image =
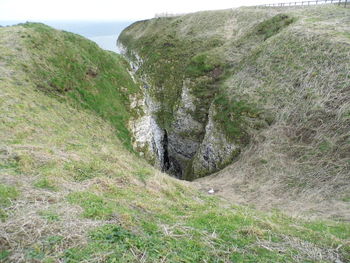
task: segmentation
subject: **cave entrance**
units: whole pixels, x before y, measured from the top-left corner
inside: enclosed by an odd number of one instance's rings
[[[162,172],[164,172],[179,179],[184,179],[184,173],[185,168],[174,155],[174,150],[172,145],[170,145],[169,140],[168,133],[165,129],[162,142],[162,145],[163,157],[161,161],[162,165]]]
[[[164,134],[162,143],[163,149],[162,171],[165,172],[167,172],[169,170],[170,166],[169,154],[168,149],[168,135],[166,130],[164,130]]]

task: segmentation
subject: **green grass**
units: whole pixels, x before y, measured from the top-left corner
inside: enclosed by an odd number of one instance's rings
[[[0,58],[6,57],[6,62],[0,69],[4,74],[1,83],[0,109],[2,114],[0,122],[0,140],[6,147],[6,152],[1,150],[1,179],[14,185],[0,184],[0,200],[8,214],[5,222],[0,223],[1,250],[0,260],[12,262],[24,261],[33,262],[240,262],[310,262],[331,262],[327,253],[337,253],[343,262],[350,261],[350,253],[348,244],[349,224],[345,222],[304,220],[287,216],[280,212],[264,213],[247,207],[237,206],[199,192],[188,183],[177,180],[159,172],[125,149],[118,125],[110,119],[115,112],[108,107],[110,103],[115,106],[126,121],[128,116],[123,113],[129,105],[118,105],[121,94],[117,93],[114,102],[108,85],[99,75],[108,78],[109,69],[103,69],[103,64],[115,66],[110,53],[95,49],[95,45],[75,35],[55,31],[45,26],[33,24],[23,26],[0,28]],[[222,107],[227,107],[227,118],[231,118],[232,114],[244,124],[247,118],[256,118],[255,114],[260,114],[260,108],[256,109],[255,104],[259,99],[250,100],[233,97],[220,102]],[[211,75],[210,60],[201,58],[195,62],[195,74]],[[192,91],[202,98],[214,99],[216,91],[208,94],[211,84],[202,88],[198,81]],[[171,51],[178,43],[169,36],[165,36],[168,44],[163,46],[175,60],[176,53]],[[204,19],[212,16],[208,13],[197,17],[214,30],[217,26]],[[183,34],[192,35],[204,29],[195,24]],[[101,65],[89,69],[98,71],[98,76],[92,78],[85,76],[91,65]],[[116,81],[114,89],[128,93],[127,87]],[[259,163],[266,165],[273,161],[267,156],[259,156]],[[222,81],[213,77],[209,82],[215,85]],[[207,45],[216,48],[219,42],[214,40]],[[125,69],[110,78],[118,78],[125,73]],[[220,24],[223,18],[213,15],[214,20]],[[96,92],[97,102],[93,104],[92,95]],[[71,58],[63,58],[67,50]],[[315,259],[310,252],[318,251]],[[171,70],[171,65],[166,65],[164,70]],[[102,60],[97,62],[89,54]],[[86,91],[79,91],[85,83]],[[169,81],[164,75],[159,80]],[[228,14],[219,12],[226,19]],[[67,63],[74,62],[70,69]],[[71,69],[74,75],[66,74]],[[244,86],[235,85],[239,90]],[[176,23],[182,23],[175,19],[171,19]],[[260,60],[258,54],[253,59]],[[168,20],[158,19],[160,23]],[[164,54],[152,54],[156,57]],[[187,70],[181,67],[181,73]]]
[[[222,127],[227,137],[230,141],[234,140],[238,144],[247,145],[249,142],[249,137],[247,133],[248,118],[253,118],[258,119],[260,112],[254,104],[250,103],[246,100],[238,100],[236,99],[230,100],[227,95],[224,93],[216,97],[214,103],[216,106],[217,111],[214,118]]]
[[[203,53],[193,56],[186,70],[188,75],[194,77],[205,75],[210,72],[216,68],[220,71],[221,64],[222,62],[217,58],[211,58],[210,55]]]
[[[0,184],[0,203],[2,207],[6,207],[10,205],[12,200],[18,197],[19,194],[17,190],[14,186],[4,185],[6,184]]]
[[[239,262],[293,262],[296,256],[303,257],[308,262],[318,262],[311,259],[307,259],[307,255],[296,246],[292,247],[282,242],[285,237],[298,239],[302,242],[308,242],[317,246],[330,246],[335,247],[347,238],[347,234],[340,235],[338,231],[348,229],[348,224],[336,226],[332,231],[326,231],[328,222],[304,222],[277,213],[270,216],[259,214],[249,209],[236,208],[223,210],[216,207],[216,199],[206,200],[204,204],[199,205],[181,198],[178,199],[179,205],[174,213],[163,208],[160,213],[154,214],[148,210],[148,215],[141,213],[133,214],[134,219],[131,224],[120,223],[122,225],[107,224],[90,232],[89,237],[89,242],[86,246],[69,249],[65,252],[65,257],[68,262],[83,259],[90,260],[99,255],[109,255],[104,259],[108,262],[119,262],[132,261],[145,255],[148,262],[158,262],[165,259],[169,262],[176,262],[180,260],[184,262],[202,261],[217,262],[235,260]],[[186,222],[178,223],[182,215],[186,215]],[[263,241],[268,245],[264,246],[257,245]],[[347,246],[341,250],[347,255]],[[152,210],[157,211],[156,207],[152,206]],[[278,249],[272,249],[267,246],[276,247]],[[164,225],[164,218],[167,218],[166,222]]]
[[[102,174],[104,174],[103,168],[101,166],[100,162],[96,161],[91,161],[93,162],[86,162],[88,163],[82,162],[70,162],[65,164],[65,170],[70,173],[71,173],[74,180],[78,182],[81,182],[85,180],[91,179]]]
[[[295,22],[295,18],[288,16],[290,15],[282,14],[278,14],[270,19],[266,20],[258,25],[255,30],[256,30],[255,34],[263,36],[263,39],[266,40],[274,35],[278,33],[284,28],[291,24],[291,23]]]
[[[152,171],[146,168],[142,168],[140,169],[139,169],[134,172],[134,176],[138,178],[139,178],[140,181],[145,182],[148,180],[146,179],[152,175]]]
[[[346,202],[350,202],[350,196],[344,196],[342,199],[342,201]]]
[[[4,209],[10,206],[13,200],[14,202],[19,195],[19,193],[15,186],[9,186],[4,184],[0,184],[0,220],[4,220],[8,217],[7,213]]]
[[[1,250],[0,253],[0,260],[2,261],[6,261],[4,260],[8,259],[8,257],[10,254],[10,252],[6,250]]]
[[[49,210],[43,210],[39,212],[40,216],[50,222],[59,221],[60,219],[59,215],[53,211]]]
[[[321,234],[322,235],[332,235],[340,239],[347,239],[350,235],[350,229],[349,225],[345,223],[341,223],[335,224],[331,222],[317,221],[312,221],[314,222],[309,222],[305,224],[307,227]]]
[[[34,183],[34,186],[38,188],[45,189],[52,191],[56,191],[58,190],[54,182],[53,183],[50,179],[46,178],[42,178],[38,180]]]
[[[129,95],[138,92],[138,87],[131,79],[127,71],[128,65],[120,56],[112,52],[106,52],[98,48],[96,44],[72,33],[55,31],[43,24],[35,23],[27,23],[22,26],[30,30],[30,33],[22,35],[28,48],[35,50],[31,55],[32,62],[34,66],[29,70],[27,65],[25,69],[37,85],[37,88],[61,99],[68,100],[76,105],[90,110],[108,121],[116,128],[117,136],[129,150],[132,150],[130,134],[127,128],[127,122],[131,115],[129,108]],[[42,56],[46,58],[45,63],[42,60]]]
[[[68,194],[67,199],[70,203],[80,205],[84,209],[83,216],[89,218],[99,219],[103,219],[107,218],[111,216],[113,212],[111,203],[106,201],[101,197],[92,193],[86,192],[75,192],[77,193]]]

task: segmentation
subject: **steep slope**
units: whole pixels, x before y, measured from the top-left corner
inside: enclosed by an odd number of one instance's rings
[[[201,12],[178,17],[166,18],[159,18],[135,23],[122,32],[119,38],[119,43],[132,64],[137,73],[145,84],[146,112],[153,116],[157,125],[155,134],[161,134],[160,141],[167,140],[166,147],[156,141],[156,148],[151,141],[145,147],[144,138],[139,139],[138,132],[139,127],[145,128],[144,120],[136,120],[134,126],[136,141],[136,145],[148,155],[155,156],[159,161],[159,166],[170,173],[180,178],[192,180],[220,169],[237,157],[244,146],[248,144],[250,140],[242,113],[256,123],[252,129],[258,129],[267,125],[271,122],[271,118],[255,105],[244,100],[237,101],[233,108],[227,107],[228,102],[223,94],[223,87],[224,81],[232,72],[232,67],[240,62],[255,47],[264,42],[265,35],[271,33],[259,32],[260,28],[272,24],[276,26],[274,34],[286,27],[295,20],[291,17],[277,16],[278,12],[252,9],[214,11],[212,12]],[[215,110],[211,105],[214,100],[225,108],[226,114],[215,114]],[[229,114],[237,114],[237,118],[230,118]],[[224,127],[217,127],[217,122],[222,122]],[[155,124],[148,129],[154,130]],[[169,156],[164,158],[164,152]]]
[[[137,90],[127,72],[127,68],[121,57],[101,50],[93,43],[76,35],[55,30],[40,24],[26,24],[0,29],[0,143],[0,262],[229,262],[345,262],[350,260],[350,249],[348,243],[350,224],[332,221],[313,221],[290,218],[278,212],[264,214],[248,208],[235,206],[198,192],[187,183],[160,173],[128,150],[120,137],[125,125],[114,122],[111,115],[123,113],[129,102],[123,98]],[[110,104],[115,105],[118,112],[111,111]]]
[[[95,111],[100,116],[109,121],[116,129],[116,133],[119,138],[127,148],[132,149],[129,132],[127,128],[128,120],[132,114],[129,109],[129,96],[138,92],[139,88],[130,77],[127,69],[127,65],[124,60],[116,58],[116,54],[112,52],[105,52],[97,48],[96,44],[87,41],[82,37],[72,34],[58,34],[49,27],[45,25],[37,23],[27,23],[22,26],[28,29],[20,36],[23,40],[26,47],[30,50],[34,50],[36,52],[26,52],[25,57],[32,62],[30,66],[24,63],[20,65],[27,75],[32,81],[38,89],[57,98],[67,101],[74,105]]]
[[[349,196],[350,188],[349,142],[350,130],[349,108],[350,94],[350,63],[350,10],[331,5],[302,8],[249,8],[197,13],[176,17],[167,17],[138,22],[130,26],[121,34],[119,41],[136,72],[148,87],[144,91],[150,110],[143,111],[153,117],[157,125],[145,125],[141,118],[132,123],[136,140],[135,145],[146,151],[146,157],[150,155],[158,159],[164,170],[180,178],[191,180],[211,174],[231,164],[227,169],[213,176],[199,180],[205,190],[213,186],[220,195],[232,200],[253,203],[270,208],[277,204],[282,208],[293,207],[291,211],[317,209],[324,216],[350,218]],[[139,136],[139,130],[160,130],[154,138],[162,148],[156,147]]]
[[[220,189],[220,194],[232,200],[256,204],[260,208],[268,209],[278,207],[291,213],[315,214],[322,217],[341,218],[348,221],[350,217],[349,195],[350,191],[350,120],[349,116],[350,108],[350,36],[350,10],[333,7],[305,9],[303,12],[290,11],[299,20],[287,29],[267,41],[241,62],[241,64],[226,81],[227,88],[225,92],[232,97],[246,98],[250,101],[269,109],[275,115],[273,125],[252,137],[252,143],[236,162],[225,170],[202,182],[206,185]]]

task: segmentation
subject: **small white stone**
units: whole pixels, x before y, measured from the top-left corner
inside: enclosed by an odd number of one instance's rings
[[[207,192],[210,194],[214,194],[215,192],[213,188],[212,188]]]

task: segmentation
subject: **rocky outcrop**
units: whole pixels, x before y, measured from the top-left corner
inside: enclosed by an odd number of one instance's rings
[[[142,93],[129,98],[131,102],[130,105],[131,111],[135,112],[135,117],[130,119],[128,125],[133,137],[133,148],[142,156],[159,169],[164,171],[168,165],[167,156],[167,147],[163,146],[167,144],[166,133],[157,123],[155,115],[160,109],[160,103],[155,101],[149,94],[149,90],[150,86],[145,78],[138,80]],[[137,82],[135,74],[142,64],[142,60],[136,52],[129,51],[122,44],[118,43],[119,50],[125,55],[128,53],[128,60],[131,66],[132,72],[130,72],[135,82]]]
[[[175,113],[171,128],[168,132],[168,149],[170,165],[169,172],[180,178],[184,178],[186,169],[190,164],[200,145],[202,138],[203,137],[194,135],[203,134],[205,126],[193,118],[193,113],[195,110],[194,97],[190,93],[188,85],[190,81],[186,80],[183,83],[181,98],[179,105]]]
[[[181,96],[178,98],[173,98],[178,100],[177,106],[174,110],[173,117],[170,127],[164,128],[157,121],[157,113],[163,110],[161,101],[157,101],[152,91],[158,88],[150,85],[149,77],[144,72],[141,74],[137,74],[142,88],[142,93],[137,97],[130,98],[132,110],[138,111],[137,117],[130,120],[129,125],[131,131],[134,139],[133,145],[136,151],[140,152],[147,160],[160,169],[181,179],[190,180],[204,176],[214,172],[222,168],[230,162],[240,152],[240,147],[226,139],[225,135],[214,119],[215,110],[213,105],[211,106],[206,120],[201,122],[195,118],[197,107],[202,107],[201,102],[191,92],[191,79],[185,79],[182,81]],[[120,49],[130,62],[134,75],[142,66],[143,60],[135,51],[131,51],[124,47],[120,44]]]
[[[192,179],[198,178],[209,174],[215,172],[224,167],[231,162],[240,153],[241,147],[237,144],[230,142],[226,137],[220,126],[214,121],[215,109],[214,105],[212,103],[209,113],[208,122],[205,128],[205,135],[203,140],[196,154],[193,159],[192,166],[192,171],[188,176]]]
[[[142,155],[154,165],[159,169],[164,170],[164,161],[165,157],[164,148],[164,140],[165,132],[159,126],[156,121],[154,116],[154,112],[159,108],[146,92],[143,98],[139,100],[134,99],[134,103],[132,103],[132,109],[142,108],[144,114],[140,116],[129,121],[129,127],[132,133],[133,137],[133,147]]]

